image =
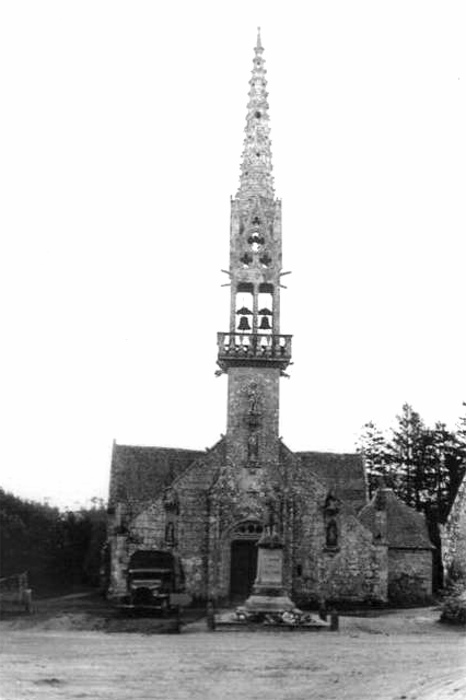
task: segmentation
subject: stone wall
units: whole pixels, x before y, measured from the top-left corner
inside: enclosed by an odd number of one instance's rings
[[[443,528],[442,535],[442,555],[444,570],[446,581],[453,580],[462,579],[466,580],[466,476],[459,489],[446,524]]]
[[[117,598],[126,594],[126,570],[128,563],[128,558],[127,540],[126,536],[118,535],[112,535],[108,541],[110,552],[110,569],[108,594],[109,598]]]
[[[255,385],[259,415],[257,417],[258,452],[257,457],[258,464],[265,464],[271,461],[277,462],[278,458],[279,401],[279,385],[280,369],[276,368],[238,367],[231,367],[228,372],[228,411],[227,442],[227,457],[238,469],[246,465],[248,461],[248,439],[251,433],[248,421],[251,400],[250,395],[253,386]]]
[[[387,597],[387,547],[384,541],[374,545],[372,532],[361,524],[352,508],[338,501],[337,511],[329,516],[326,510],[329,493],[326,487],[307,470],[302,469],[299,461],[288,452],[286,459],[277,466],[271,465],[259,469],[255,477],[254,488],[244,491],[237,471],[231,464],[221,468],[221,476],[210,492],[209,593],[214,599],[225,599],[229,595],[231,546],[236,525],[244,520],[264,524],[269,516],[266,504],[272,494],[276,493],[275,518],[284,543],[284,585],[298,603],[315,603],[322,599],[361,601],[385,601]],[[338,541],[336,546],[328,546],[327,531],[330,517],[336,524]]]
[[[126,594],[126,571],[131,554],[140,549],[168,549],[172,548],[180,554],[186,574],[188,592],[195,598],[205,599],[207,595],[208,509],[208,491],[219,469],[218,462],[224,459],[224,443],[220,443],[201,460],[197,460],[179,477],[173,483],[171,488],[172,494],[171,498],[176,500],[176,513],[167,509],[163,493],[148,502],[141,501],[128,504],[116,504],[115,515],[110,518],[108,527],[110,551],[111,581],[108,593],[110,598]],[[166,525],[169,521],[174,524],[173,539],[168,542]]]
[[[432,550],[422,549],[403,549],[389,548],[388,557],[388,592],[390,603],[422,603],[428,601],[432,595]]]
[[[343,506],[335,518],[338,532],[338,542],[336,546],[329,547],[327,543],[325,513],[325,494],[320,493],[316,500],[308,499],[295,516],[295,544],[293,554],[293,581],[292,596],[302,604],[316,602],[323,599],[337,601],[385,601],[387,597],[387,547],[383,543],[377,546],[373,544],[373,536],[358,520],[355,514]]]
[[[387,548],[383,539],[378,545],[374,545],[372,532],[361,524],[355,511],[328,491],[327,487],[290,452],[282,449],[282,458],[287,478],[292,474],[291,488],[294,498],[292,533],[290,548],[291,558],[287,564],[291,574],[292,594],[296,600],[302,604],[318,602],[323,599],[346,601],[385,601],[387,597]],[[327,529],[332,522],[337,542],[329,542]]]
[[[149,502],[120,506],[110,535],[112,576],[111,594],[120,595],[125,591],[125,574],[130,556],[138,549],[154,549],[172,547],[179,553],[185,570],[188,592],[196,599],[227,600],[230,590],[230,563],[231,547],[238,525],[244,521],[254,522],[263,527],[270,516],[271,502],[277,527],[282,534],[284,545],[284,584],[297,603],[315,603],[322,599],[360,601],[387,600],[387,548],[383,541],[374,545],[372,533],[362,525],[351,507],[329,495],[328,488],[307,469],[303,469],[299,460],[280,446],[281,458],[278,464],[271,461],[257,468],[246,484],[242,474],[246,469],[237,467],[228,457],[224,441],[201,459],[197,460],[172,483],[169,509],[163,494]],[[328,545],[328,527],[331,520],[337,541]],[[167,522],[173,523],[173,543],[167,543]]]
[[[177,550],[181,557],[186,576],[187,591],[196,599],[206,599],[207,595],[208,526],[209,514],[208,491],[207,487],[212,481],[216,469],[214,464],[206,461],[196,465],[178,480],[176,487],[180,503],[177,537]]]

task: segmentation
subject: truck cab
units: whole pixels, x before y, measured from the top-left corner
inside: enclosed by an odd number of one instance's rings
[[[185,578],[180,558],[172,552],[163,550],[139,550],[131,556],[127,571],[127,594],[124,598],[121,607],[138,610],[158,610],[164,613],[177,610],[182,606],[189,605],[191,597],[185,593]]]

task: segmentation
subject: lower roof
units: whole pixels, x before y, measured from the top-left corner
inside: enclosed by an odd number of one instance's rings
[[[433,549],[428,532],[425,516],[407,505],[399,499],[391,489],[385,488],[378,488],[369,504],[364,507],[359,515],[360,521],[376,535],[380,526],[378,522],[377,513],[384,510],[386,516],[386,539],[390,548],[399,549]]]

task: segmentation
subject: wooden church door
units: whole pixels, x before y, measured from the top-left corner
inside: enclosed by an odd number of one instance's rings
[[[246,599],[251,592],[256,577],[257,565],[257,540],[234,540],[231,545],[231,564],[230,595],[231,599]]]

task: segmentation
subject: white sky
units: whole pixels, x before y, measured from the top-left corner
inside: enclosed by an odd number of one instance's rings
[[[33,1],[5,0],[0,7],[1,288],[3,319],[1,486],[21,496],[67,505],[107,493],[112,442],[200,448],[212,445],[226,428],[226,377],[216,378],[216,332],[228,328],[229,290],[219,269],[228,267],[230,198],[237,190],[248,89],[257,25],[261,25],[267,70],[276,193],[283,201],[284,270],[292,270],[282,295],[282,332],[294,334],[294,364],[290,380],[282,379],[281,434],[291,449],[351,451],[362,424],[371,418],[382,427],[390,426],[406,400],[430,423],[441,418],[453,427],[466,397],[464,367],[465,349],[466,3],[443,0],[258,2]]]

